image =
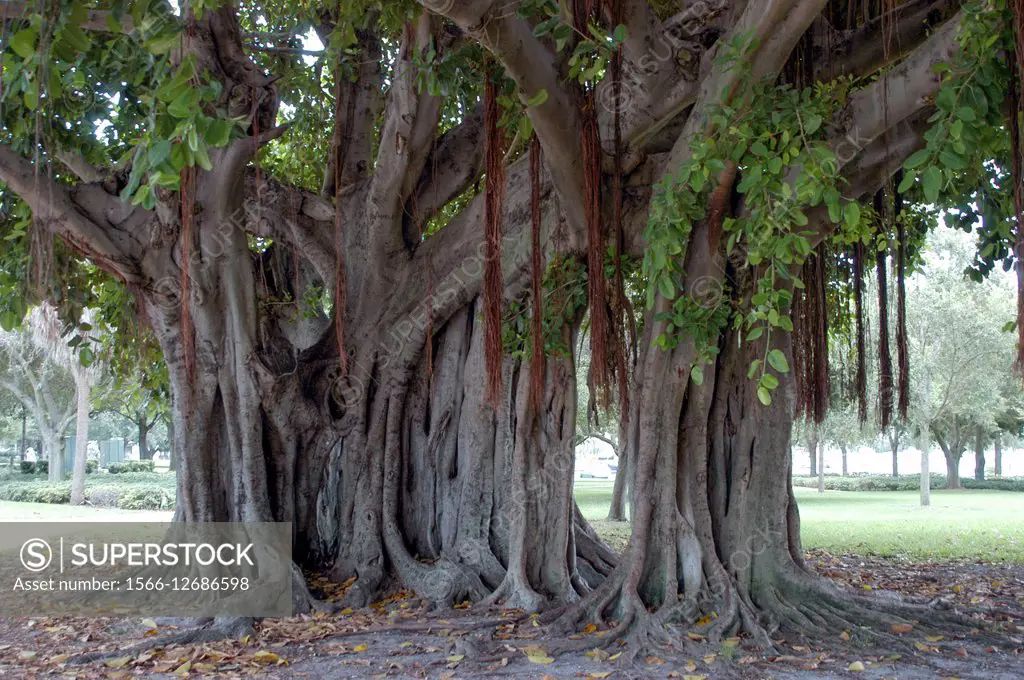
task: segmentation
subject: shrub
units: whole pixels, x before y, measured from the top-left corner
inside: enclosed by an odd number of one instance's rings
[[[22,461],[20,464],[20,469],[22,473],[27,474],[34,474],[36,470],[36,463],[31,461]]]
[[[99,465],[97,460],[90,459],[86,461],[86,470],[85,470],[87,474],[95,473],[98,469]]]
[[[920,487],[920,474],[895,477],[884,475],[862,475],[843,477],[828,474],[824,478],[825,490],[844,491],[917,491]],[[999,490],[1024,492],[1024,478],[1012,478],[990,479],[979,481],[972,478],[961,478],[961,486],[966,489]],[[797,487],[818,488],[818,477],[793,477],[793,485]],[[946,476],[938,474],[931,474],[931,489],[945,489],[947,485]]]
[[[154,461],[150,460],[140,460],[138,461],[126,461],[111,463],[108,467],[109,474],[118,474],[138,472],[154,472]]]
[[[175,503],[175,494],[167,489],[155,486],[139,487],[125,489],[124,493],[117,499],[116,507],[121,509],[140,510],[160,510],[173,508]]]

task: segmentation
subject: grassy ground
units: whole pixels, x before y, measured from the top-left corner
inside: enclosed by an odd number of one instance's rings
[[[932,493],[932,507],[921,509],[917,492],[827,492],[819,495],[816,490],[796,488],[801,517],[803,545],[805,549],[823,549],[830,552],[905,558],[916,561],[974,559],[1024,563],[1024,494],[998,491],[937,491]],[[588,482],[576,483],[576,497],[583,513],[606,539],[617,548],[624,546],[629,534],[628,524],[605,521],[611,494],[611,482]]]
[[[814,489],[796,488],[801,514],[804,549],[823,549],[830,552],[905,558],[915,561],[975,559],[1024,563],[1024,493],[973,490],[933,492],[931,508],[920,508],[917,492],[828,492],[819,495]],[[161,521],[171,519],[168,511],[133,511],[101,508],[0,501],[0,521]],[[612,488],[611,481],[581,481],[575,485],[576,498],[584,515],[613,547],[620,549],[626,545],[630,530],[629,523],[606,521]]]

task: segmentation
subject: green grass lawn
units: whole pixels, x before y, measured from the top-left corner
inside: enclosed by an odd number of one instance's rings
[[[170,521],[173,516],[173,511],[124,510],[113,508],[103,508],[88,506],[75,506],[55,504],[0,501],[0,521],[25,522],[54,522],[77,521],[105,522],[118,521],[155,522]]]
[[[1024,493],[978,490],[932,492],[932,507],[920,508],[918,492],[827,492],[819,495],[814,489],[796,488],[796,494],[800,509],[804,549],[823,549],[831,552],[906,558],[917,561],[973,559],[1024,562]],[[587,482],[576,483],[576,497],[583,513],[616,549],[624,546],[629,534],[628,524],[605,521],[612,490],[611,482]]]

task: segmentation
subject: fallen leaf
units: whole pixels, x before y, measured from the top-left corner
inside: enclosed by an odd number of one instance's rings
[[[683,676],[683,680],[706,680],[707,676],[705,675],[699,675],[689,674]]]
[[[844,630],[839,636],[841,640],[848,641],[851,639],[849,634],[848,632]]]
[[[255,653],[254,658],[258,663],[269,664],[277,664],[281,659],[278,654],[265,650],[260,650]]]
[[[610,657],[609,653],[602,649],[597,649],[586,651],[584,655],[596,661],[605,661]]]
[[[450,662],[456,663],[461,661],[466,657],[463,655],[452,655],[447,657],[447,661]]]
[[[925,652],[929,652],[934,651],[933,648],[926,644],[921,642],[915,642],[914,644],[916,648],[920,651]]]
[[[703,657],[704,663],[710,665],[714,663],[717,657],[717,654],[710,654]]]
[[[22,661],[27,661],[35,659],[38,654],[34,651],[23,651],[18,654],[18,659]]]
[[[604,671],[602,672],[594,672],[590,673],[588,677],[597,680],[601,679],[606,678],[611,675],[611,671]]]
[[[865,666],[862,662],[858,661],[851,662],[848,667],[848,670],[854,672],[862,672],[865,670]]]
[[[132,657],[128,656],[105,660],[105,665],[110,668],[115,669],[123,668],[126,665],[132,661]]]
[[[527,655],[527,658],[530,663],[539,664],[549,664],[554,662],[554,658],[548,656],[542,652],[538,652],[536,653]]]
[[[149,618],[144,618],[146,619],[142,619],[141,623],[144,627],[155,630],[159,627],[153,619]]]
[[[944,636],[940,635],[937,635],[933,636],[926,636],[926,640],[929,642],[938,642],[944,639]]]
[[[705,636],[697,633],[689,632],[688,631],[687,635],[690,640],[697,641],[701,641],[705,640]]]
[[[583,628],[582,633],[586,635],[592,634],[597,630],[597,626],[593,623],[589,623]]]
[[[644,659],[645,663],[652,665],[661,665],[666,663],[665,659],[655,656],[649,656]]]
[[[360,644],[353,647],[353,651],[356,652],[364,652],[368,650],[368,644],[366,643],[360,643]]]
[[[905,634],[909,633],[913,630],[913,626],[911,624],[901,623],[895,623],[890,626],[892,632],[898,634]]]
[[[187,675],[191,669],[192,665],[191,661],[186,661],[176,668],[173,672],[178,675]]]

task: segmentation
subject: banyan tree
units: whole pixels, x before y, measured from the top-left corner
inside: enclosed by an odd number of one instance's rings
[[[396,583],[442,605],[467,599],[544,612],[562,627],[596,619],[637,636],[669,636],[664,621],[694,622],[714,611],[713,638],[745,631],[764,644],[777,627],[819,633],[863,622],[897,622],[920,613],[913,606],[841,591],[804,566],[789,472],[792,423],[796,417],[822,418],[828,405],[828,340],[848,338],[861,361],[853,393],[864,395],[866,279],[875,277],[888,317],[880,380],[881,419],[905,416],[907,367],[902,281],[935,209],[959,211],[979,234],[978,274],[1015,259],[1020,176],[1019,11],[1003,1],[733,0],[396,0],[269,2],[225,0],[4,1],[0,167],[4,245],[0,292],[4,325],[16,325],[30,302],[46,297],[67,311],[90,305],[118,318],[110,332],[142,334],[158,343],[169,373],[178,464],[178,521],[291,521],[296,565],[350,580],[347,604],[366,605]],[[593,409],[620,412],[633,535],[621,556],[607,548],[576,508],[571,490],[580,338],[587,344]],[[304,588],[296,587],[297,606],[311,606]]]

